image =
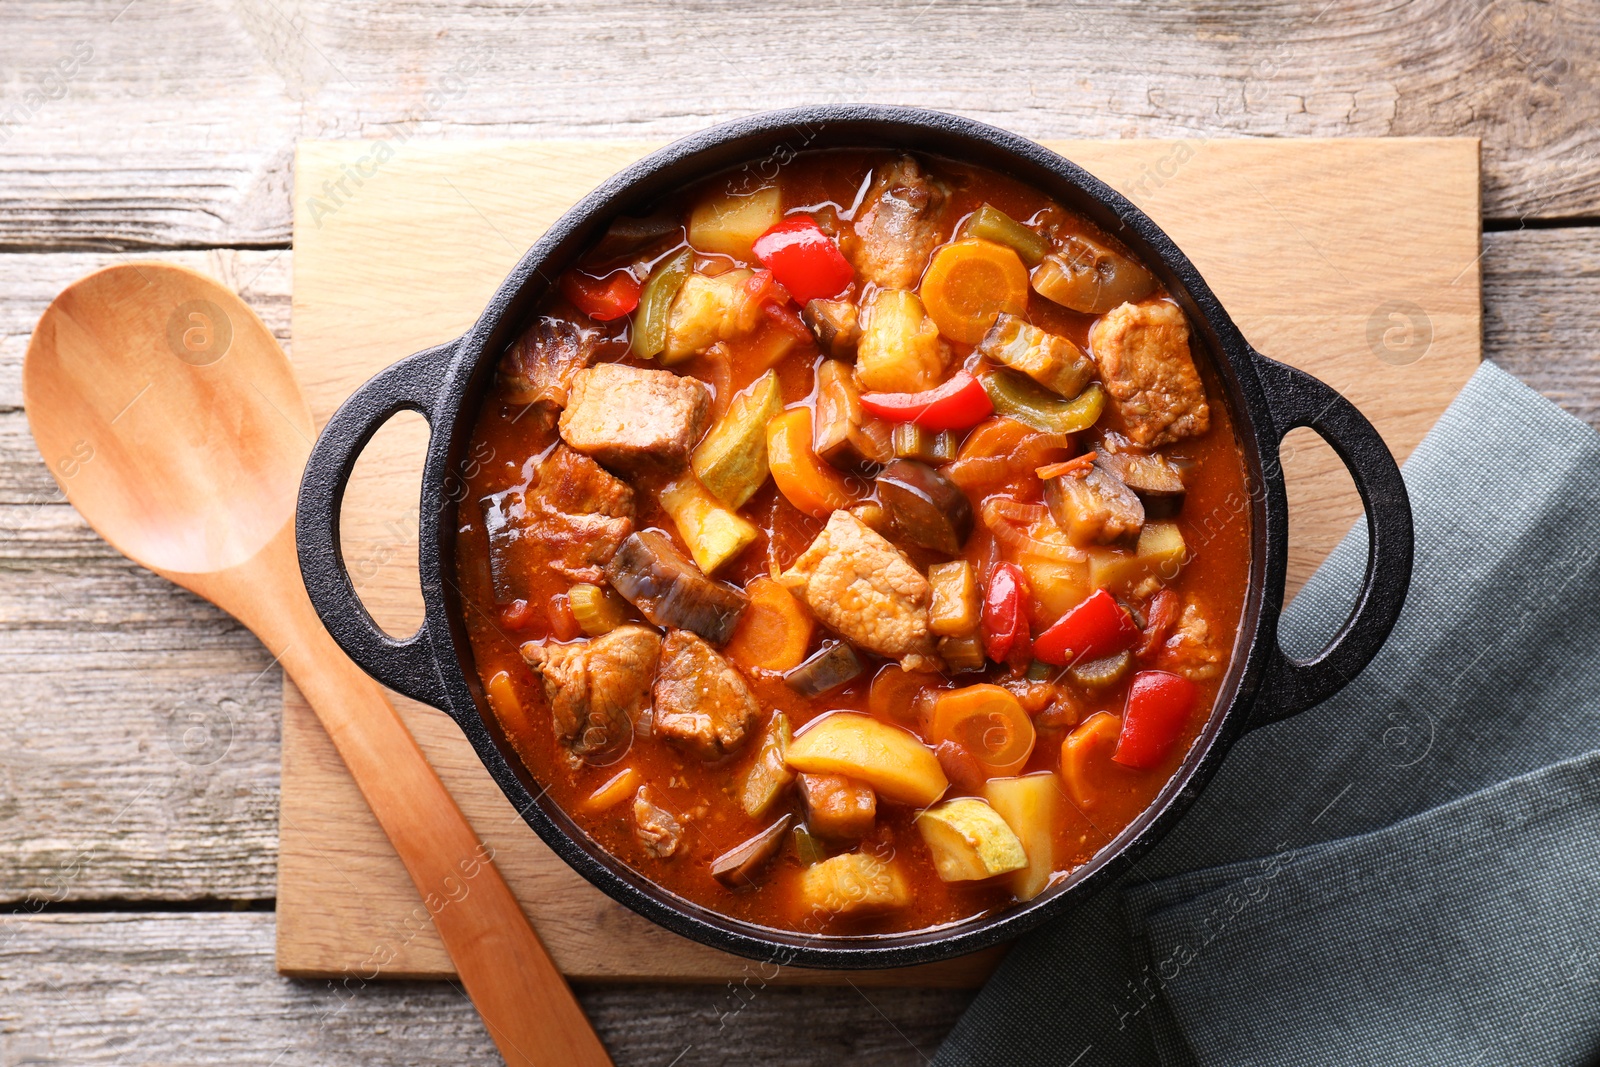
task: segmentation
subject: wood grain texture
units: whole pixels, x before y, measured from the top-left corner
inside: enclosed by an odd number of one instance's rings
[[[21,409],[20,374],[27,337],[52,297],[76,278],[127,256],[48,254],[0,256],[0,540],[0,673],[7,699],[0,706],[0,882],[0,903],[106,898],[182,900],[200,897],[271,898],[276,869],[280,675],[256,639],[220,611],[124,559],[97,537],[63,498],[35,448]],[[288,335],[288,252],[196,252],[169,257],[219,277],[250,300],[281,340]]]
[[[1600,227],[1499,232],[1484,234],[1484,334],[1486,355],[1571,412],[1600,429]]]
[[[1273,142],[1216,139],[1204,142],[1070,142],[1054,146],[1135,199],[1189,253],[1253,344],[1330,382],[1366,411],[1403,459],[1480,361],[1477,145],[1463,140],[1360,140]],[[647,149],[636,141],[415,145],[378,166],[379,148],[369,143],[304,142],[299,149],[297,189],[338,192],[301,200],[295,227],[294,362],[319,422],[370,376],[402,355],[448,339],[467,328],[523,250],[577,197]],[[432,930],[407,927],[416,894],[292,692],[286,696],[279,891],[279,965],[290,974],[335,974],[358,968],[383,944],[390,974],[448,975],[448,961]],[[552,952],[571,975],[595,977],[739,977],[752,966],[653,929],[582,882],[523,826],[449,720],[411,704],[407,716],[454,794],[489,841]],[[364,484],[345,498],[343,538],[367,607],[391,632],[409,633],[422,614],[416,572],[417,480],[424,430],[419,421],[369,446],[361,461]],[[1290,590],[1299,586],[1359,513],[1359,500],[1330,448],[1296,438],[1284,461],[1292,496]],[[1373,343],[1373,328],[1394,329],[1383,309],[1396,298],[1412,302],[1430,340],[1397,354]],[[955,964],[917,974],[873,975],[871,981],[976,982],[988,966]],[[815,980],[817,975],[785,969],[782,980]],[[1403,252],[1389,241],[1394,232],[1409,235]]]
[[[1586,0],[1390,3],[1385,0],[1342,0],[1306,5],[1264,0],[1143,5],[1101,0],[1066,5],[879,2],[743,8],[708,0],[653,5],[639,0],[515,0],[322,4],[307,0],[193,0],[125,5],[97,0],[33,0],[17,9],[0,41],[0,68],[10,75],[0,111],[0,248],[158,248],[289,243],[292,147],[298,138],[675,137],[751,111],[833,100],[910,104],[959,112],[1038,138],[1452,135],[1484,139],[1486,210],[1498,218],[1600,214],[1599,131],[1592,120],[1600,99],[1600,9]]]
[[[494,1049],[471,1006],[451,983],[295,981],[272,973],[273,915],[263,913],[151,915],[111,914],[0,919],[0,1063],[11,1065],[57,1063],[185,1067],[225,1063],[248,1067],[363,1067],[374,1063],[446,1067],[497,1062]],[[830,1067],[849,1064],[904,1065],[922,1063],[971,996],[963,991],[929,990],[780,989],[753,983],[735,990],[724,985],[667,990],[642,986],[578,987],[579,997],[619,1067],[738,1063]]]

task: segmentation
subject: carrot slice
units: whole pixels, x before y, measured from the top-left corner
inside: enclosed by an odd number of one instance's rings
[[[1118,768],[1110,761],[1121,734],[1122,721],[1119,716],[1104,711],[1096,713],[1080,724],[1063,740],[1061,752],[1061,773],[1066,793],[1074,805],[1083,810],[1092,810],[1099,806],[1110,778]]]
[[[1026,311],[1029,291],[1028,273],[1014,249],[988,240],[969,238],[948,243],[936,252],[921,284],[920,295],[928,315],[946,338],[966,344],[977,344],[1002,312],[1020,316]]]
[[[582,802],[581,806],[586,811],[595,813],[607,810],[615,806],[633,794],[640,780],[640,775],[632,767],[627,767],[609,779],[592,794]]]
[[[1003,688],[990,684],[979,684],[952,691],[940,696],[935,706],[933,732],[935,739],[955,741],[971,752],[992,776],[1013,776],[1024,766],[1034,746],[1036,735],[1031,719],[1016,698]]]
[[[833,511],[853,505],[857,498],[842,474],[815,454],[812,446],[811,411],[805,407],[796,407],[786,411],[768,425],[767,436],[769,469],[779,490],[798,509],[815,518],[826,520]]]
[[[775,671],[788,671],[803,661],[812,634],[813,620],[804,607],[779,583],[769,578],[757,577],[746,586],[749,603],[723,652],[742,668]]]
[[[914,702],[923,687],[937,687],[943,684],[942,676],[934,672],[908,671],[893,663],[883,666],[874,677],[869,690],[868,709],[877,717],[904,723],[912,720]]]

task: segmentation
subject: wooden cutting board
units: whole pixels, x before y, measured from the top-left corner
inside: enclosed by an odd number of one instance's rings
[[[1373,419],[1398,457],[1407,456],[1477,366],[1480,354],[1478,141],[1464,138],[1067,142],[1050,145],[1121,190],[1163,226],[1192,258],[1255,347],[1331,382]],[[655,146],[636,142],[425,143],[393,141],[302,142],[296,166],[292,356],[319,426],[350,393],[385,365],[465,330],[521,254],[559,214],[600,181]],[[447,977],[452,967],[410,882],[300,694],[285,682],[278,909],[278,969],[297,976]],[[504,871],[563,971],[576,978],[773,982],[766,969],[665,932],[602,896],[547,850],[498,791],[455,726],[441,713],[397,696],[403,716]],[[421,417],[403,414],[380,431],[358,464],[343,511],[343,551],[372,615],[394,634],[410,633],[422,616],[416,580],[417,487],[426,433]],[[1290,591],[1294,591],[1360,513],[1353,487],[1330,450],[1307,431],[1297,431],[1285,451],[1291,513]],[[851,976],[859,984],[977,985],[998,956],[991,953],[929,967]],[[838,974],[786,968],[777,981],[835,982]]]

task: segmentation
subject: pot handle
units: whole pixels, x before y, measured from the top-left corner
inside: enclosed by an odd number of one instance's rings
[[[340,521],[343,496],[355,462],[375,433],[389,418],[403,410],[416,411],[432,422],[432,411],[444,372],[454,356],[455,340],[415,354],[392,365],[365,383],[337,409],[314,444],[301,482],[296,511],[296,539],[301,573],[312,604],[331,636],[350,658],[376,680],[402,694],[437,707],[447,707],[446,691],[434,657],[426,619],[415,634],[400,641],[388,635],[374,621],[357,594],[344,561],[340,540]]]
[[[1414,534],[1408,493],[1395,459],[1372,424],[1347,399],[1319,379],[1254,352],[1256,364],[1279,440],[1292,429],[1306,426],[1320,435],[1342,459],[1358,490],[1367,518],[1368,550],[1366,570],[1354,609],[1329,644],[1313,658],[1302,661],[1289,657],[1276,642],[1248,725],[1252,729],[1296,714],[1334,694],[1357,675],[1379,651],[1398,618],[1408,590],[1413,560]]]

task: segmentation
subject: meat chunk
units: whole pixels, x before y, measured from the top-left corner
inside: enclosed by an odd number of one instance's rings
[[[1013,315],[1002,313],[977,347],[976,351],[992,360],[1027,374],[1042,385],[1066,397],[1076,397],[1094,374],[1094,362],[1069,339],[1042,330]]]
[[[927,624],[931,589],[926,579],[894,545],[847,511],[834,511],[825,528],[780,580],[803,598],[821,622],[855,645],[888,658],[898,659],[906,670],[938,670],[934,638]]]
[[[505,603],[530,595],[533,577],[546,566],[577,582],[599,582],[618,545],[633,531],[634,501],[632,490],[592,460],[562,444],[538,466],[534,482],[525,490],[511,489],[484,498],[480,503],[490,544],[489,562],[496,602]]]
[[[632,811],[635,823],[635,835],[650,855],[659,859],[669,858],[677,852],[682,836],[682,825],[676,816],[657,802],[648,785],[639,787],[632,805]]]
[[[585,762],[602,764],[626,750],[632,738],[636,722],[645,707],[660,650],[661,638],[651,629],[638,625],[625,625],[591,641],[569,644],[528,642],[519,649],[524,660],[541,679],[551,710],[555,737],[565,748],[572,766]]]
[[[674,363],[704,352],[719,341],[728,341],[752,333],[763,317],[748,283],[754,273],[747,269],[735,269],[713,278],[692,273],[686,278],[669,311],[663,362]]]
[[[1189,329],[1183,312],[1175,304],[1159,300],[1136,304],[1124,303],[1097,320],[1090,334],[1091,348],[1101,376],[1136,444],[1153,448],[1203,433],[1209,428],[1209,409],[1202,383],[1189,349]]]
[[[1215,646],[1209,623],[1199,606],[1192,601],[1185,604],[1171,635],[1165,640],[1158,665],[1194,680],[1215,678],[1221,671],[1222,656]]]
[[[943,236],[942,225],[947,196],[943,186],[925,176],[914,159],[907,155],[878,170],[865,201],[865,209],[853,228],[853,240],[848,241],[846,251],[862,280],[887,289],[915,289],[932,252]]]
[[[507,399],[510,403],[534,405],[536,419],[548,428],[557,413],[566,406],[574,376],[592,361],[604,335],[598,329],[582,326],[562,318],[542,316],[507,350],[498,367],[498,377]]]
[[[559,418],[560,435],[568,444],[618,472],[656,470],[672,472],[682,468],[706,427],[710,406],[710,393],[700,381],[665,370],[636,368],[618,364],[601,364],[580,372],[574,379],[569,403]]]
[[[737,749],[758,720],[761,709],[745,680],[734,667],[699,636],[683,630],[671,630],[663,643],[654,689],[654,731],[711,761]]]
[[[815,835],[839,839],[862,839],[874,829],[876,814],[876,793],[869,784],[843,775],[805,773],[798,776],[800,795],[805,808],[807,829]]]

